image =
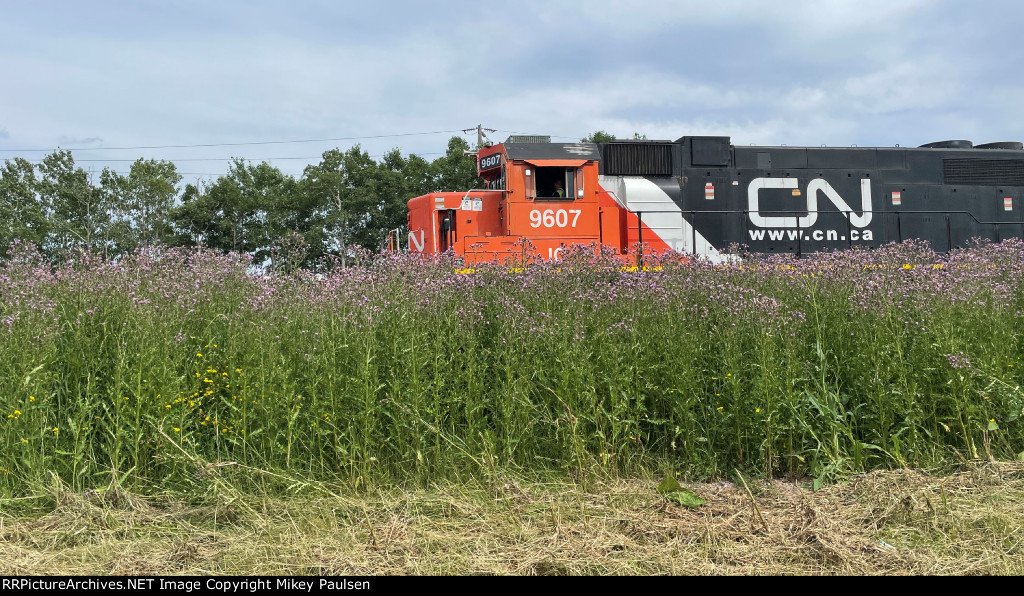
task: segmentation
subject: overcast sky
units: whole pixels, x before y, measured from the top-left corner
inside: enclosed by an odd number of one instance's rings
[[[567,142],[601,129],[625,138],[638,131],[653,139],[696,134],[727,134],[737,144],[914,146],[931,141],[964,138],[976,143],[1024,139],[1024,52],[1021,40],[1024,2],[999,0],[715,1],[686,2],[530,1],[503,2],[177,1],[0,1],[0,160],[20,155],[34,160],[57,147],[72,148],[79,165],[99,171],[106,165],[124,172],[136,157],[173,159],[187,179],[225,173],[229,156],[268,161],[296,176],[326,149],[359,143],[376,157],[394,147],[431,159],[443,151],[452,132],[479,124],[499,130],[490,137],[500,142],[511,132],[546,134]],[[383,136],[353,140],[202,147],[108,149],[120,147],[246,143]]]

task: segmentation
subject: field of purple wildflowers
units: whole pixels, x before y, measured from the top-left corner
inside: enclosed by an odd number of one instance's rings
[[[355,267],[265,275],[244,257],[194,249],[155,249],[113,262],[85,258],[54,268],[29,246],[17,246],[0,268],[0,496],[20,495],[52,473],[79,491],[116,481],[141,492],[199,487],[213,465],[239,485],[264,485],[278,476],[257,473],[287,470],[290,476],[362,486],[379,482],[420,484],[507,469],[580,475],[675,471],[688,478],[714,478],[741,471],[762,476],[810,476],[818,484],[870,469],[943,466],[973,459],[1014,459],[1024,448],[1021,314],[1024,310],[1024,243],[1008,241],[939,255],[916,243],[803,257],[751,257],[730,265],[666,263],[645,271],[624,271],[616,260],[580,253],[520,270],[494,265],[458,274],[450,261],[424,262],[400,255],[378,256]]]

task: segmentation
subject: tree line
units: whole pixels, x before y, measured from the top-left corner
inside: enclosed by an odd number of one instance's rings
[[[137,159],[125,175],[106,167],[98,176],[77,166],[70,151],[57,149],[36,164],[20,157],[6,160],[0,170],[0,257],[6,257],[13,241],[33,242],[46,257],[55,262],[85,251],[115,259],[141,248],[160,246],[197,246],[252,254],[256,263],[279,267],[284,254],[301,257],[290,265],[311,267],[329,254],[342,258],[356,247],[379,251],[389,231],[406,225],[407,199],[431,192],[461,191],[479,187],[474,159],[463,152],[470,148],[464,139],[451,137],[445,155],[431,161],[393,149],[377,162],[358,146],[346,150],[332,149],[323,153],[320,163],[307,166],[298,179],[265,162],[256,164],[237,158],[232,160],[227,173],[208,183],[181,184],[183,178],[172,161]]]

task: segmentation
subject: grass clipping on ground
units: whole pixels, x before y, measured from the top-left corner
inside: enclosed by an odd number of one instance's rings
[[[195,506],[134,496],[116,486],[101,492],[72,493],[56,481],[44,497],[49,511],[15,517],[8,513],[24,503],[0,502],[0,575],[53,574],[665,574],[1024,574],[1024,462],[976,464],[949,476],[935,476],[912,470],[876,472],[816,491],[785,481],[760,482],[739,477],[737,483],[685,483],[680,487],[706,501],[694,507],[677,504],[672,491],[658,490],[661,478],[608,481],[585,490],[568,482],[531,482],[501,476],[471,485],[443,485],[428,489],[337,494],[326,491],[280,499],[216,493],[208,505]]]

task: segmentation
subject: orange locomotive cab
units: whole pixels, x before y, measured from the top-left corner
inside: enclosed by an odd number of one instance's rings
[[[453,193],[434,193],[414,198],[408,202],[409,251],[429,255],[451,251],[466,264],[481,262],[526,262],[537,259],[557,260],[566,246],[603,244],[624,255],[639,239],[650,246],[658,237],[639,231],[645,226],[599,186],[599,153],[597,145],[589,143],[550,143],[546,137],[510,138],[505,143],[482,148],[477,153],[478,174],[484,181],[483,188]]]

